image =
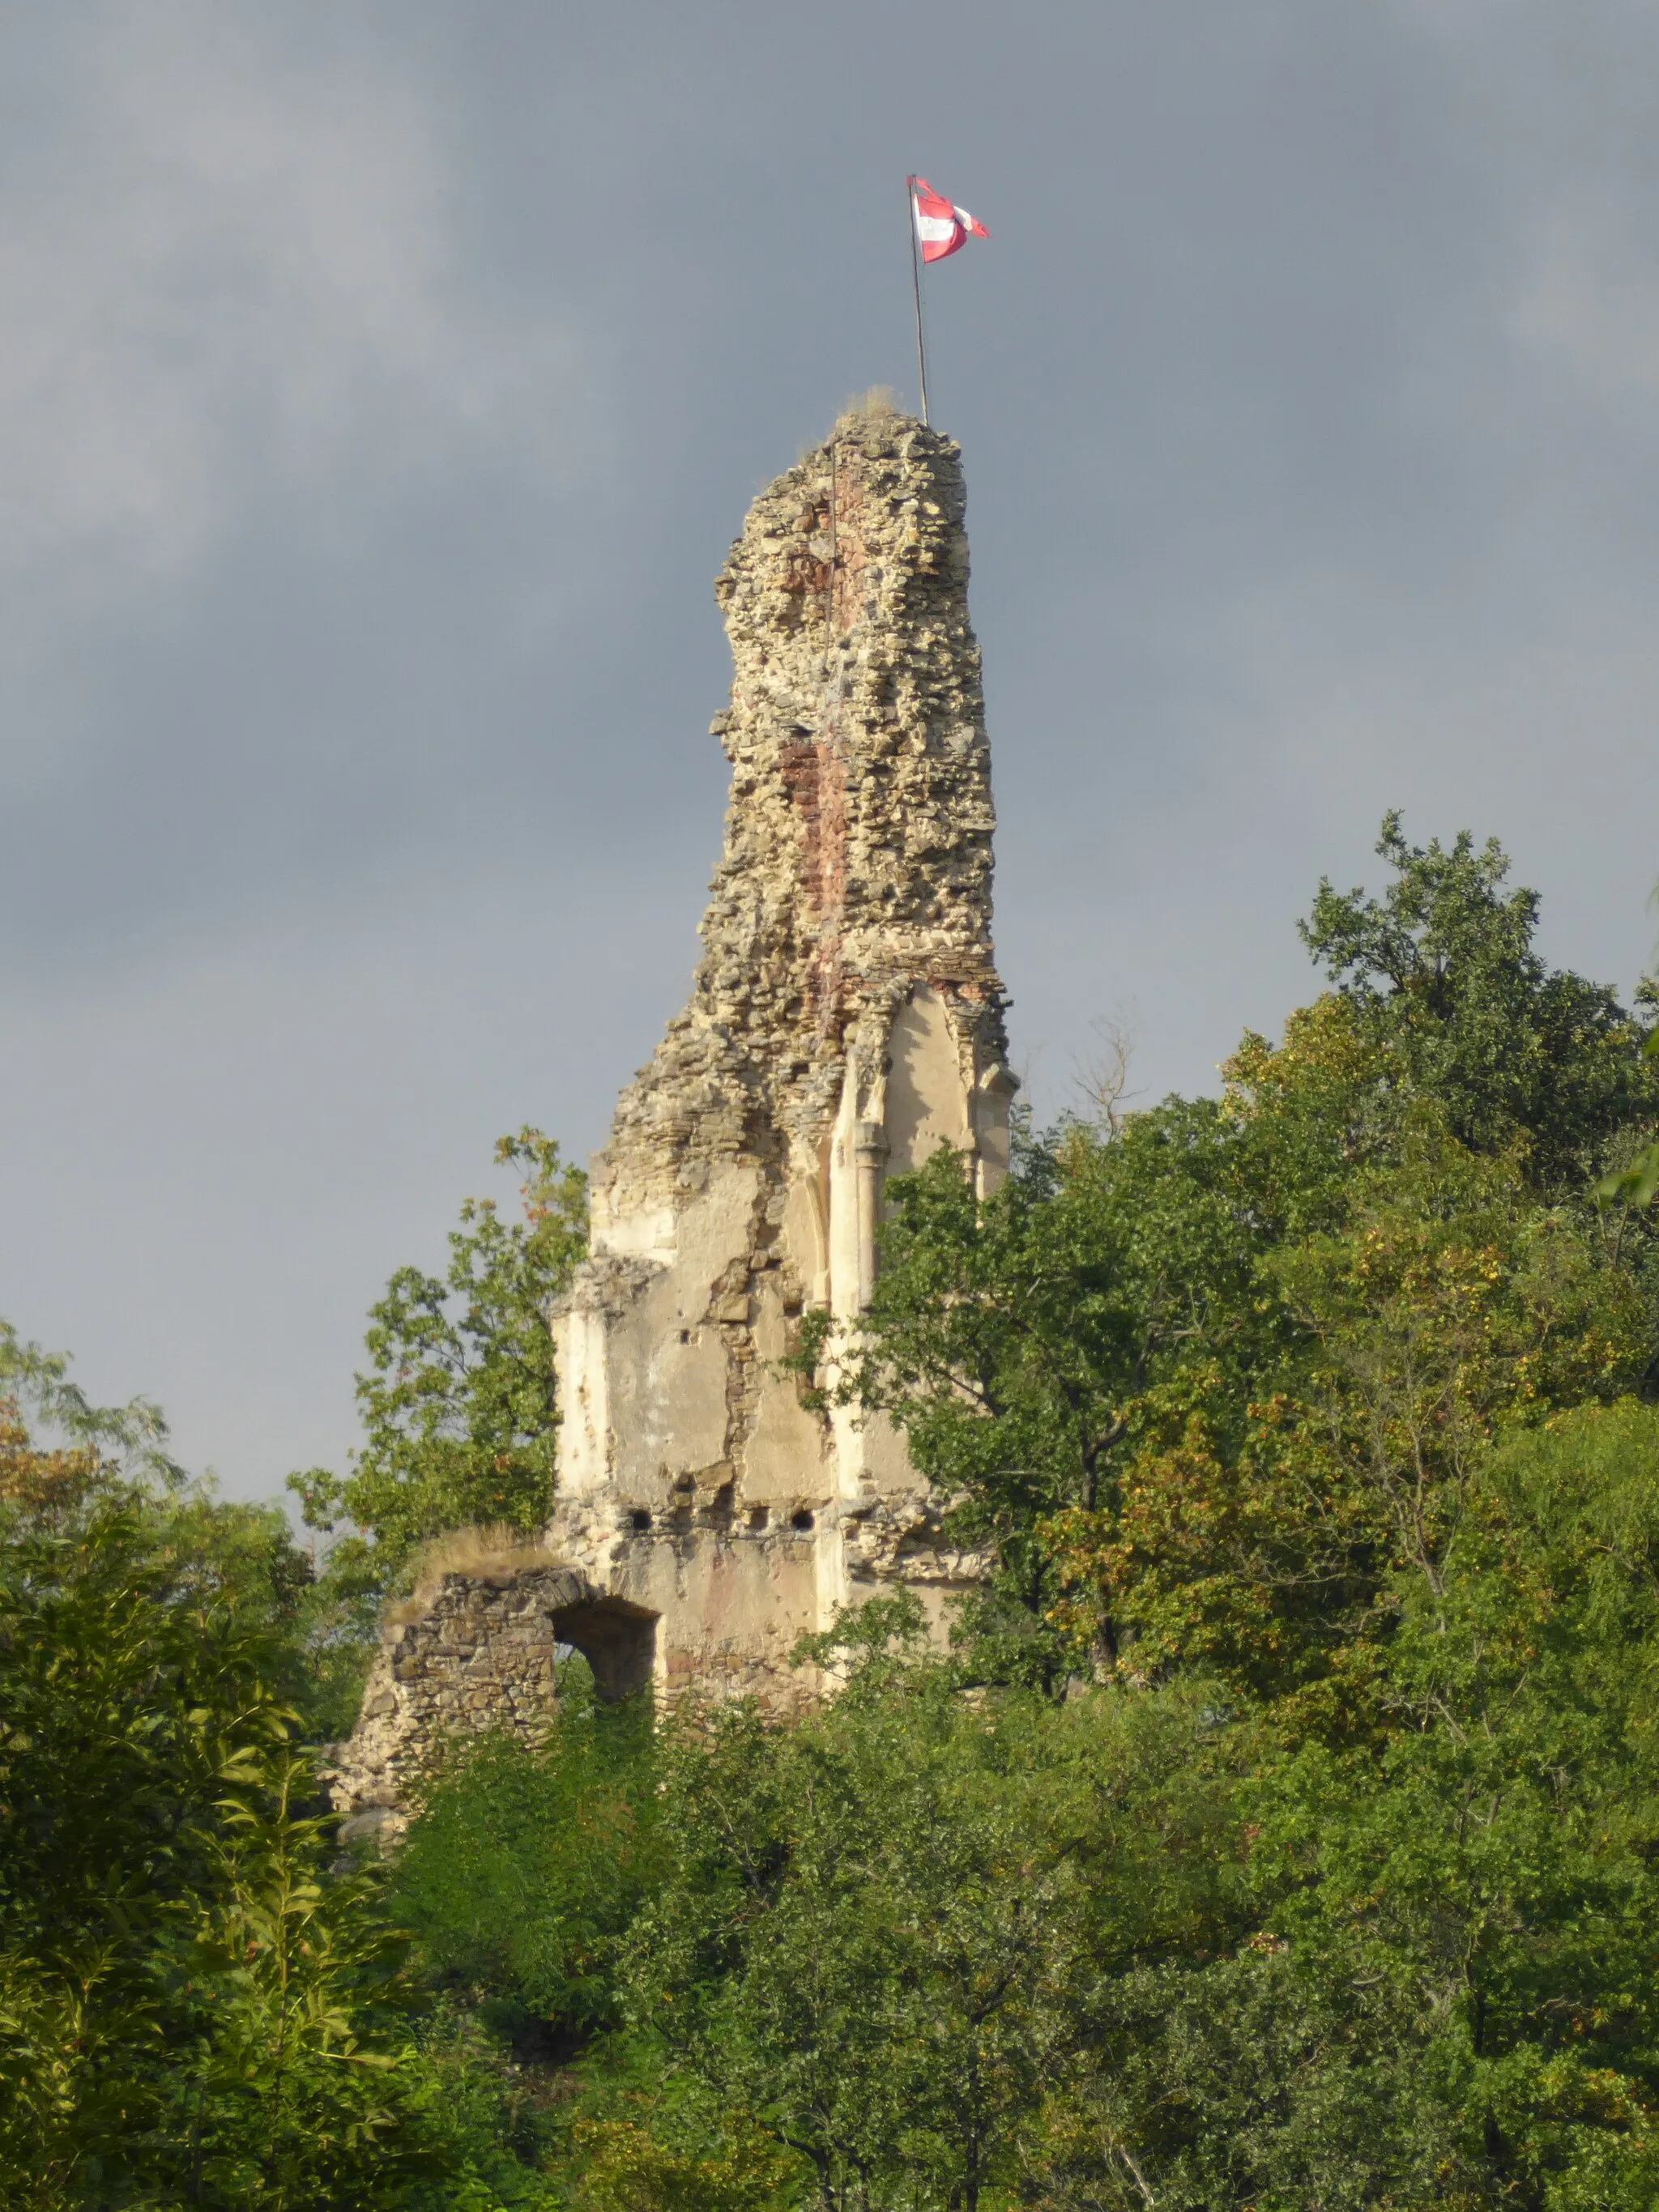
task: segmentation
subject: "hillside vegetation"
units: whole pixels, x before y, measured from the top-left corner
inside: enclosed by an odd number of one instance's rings
[[[581,1183],[533,1130],[503,1147],[526,1176],[524,1220],[470,1206],[441,1278],[402,1270],[373,1316],[359,1458],[295,1479],[310,1523],[336,1539],[317,1569],[276,1510],[228,1506],[173,1468],[153,1409],[99,1410],[12,1333],[0,1351],[0,2177],[8,2209],[457,2212],[1358,2212],[1365,2207],[1644,2212],[1659,2200],[1659,1072],[1649,1012],[1540,957],[1536,907],[1492,846],[1411,847],[1390,818],[1377,896],[1322,886],[1302,931],[1324,986],[1275,1042],[1246,1036],[1216,1097],[1022,1133],[1006,1186],[982,1204],[949,1153],[896,1186],[872,1310],[835,1370],[839,1394],[898,1421],[963,1540],[994,1551],[997,1572],[936,1653],[907,1596],[877,1599],[802,1649],[847,1686],[811,1716],[599,1706],[575,1660],[545,1749],[489,1738],[452,1747],[397,1858],[358,1863],[333,1840],[316,1748],[349,1726],[374,1603],[409,1583],[424,1540],[471,1521],[534,1527],[550,1497],[554,1405],[539,1314],[580,1252]],[[807,1391],[827,1389],[822,1318],[793,1355]]]

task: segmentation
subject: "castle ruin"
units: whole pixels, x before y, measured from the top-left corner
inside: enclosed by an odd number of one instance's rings
[[[993,811],[978,650],[969,619],[964,494],[958,447],[912,417],[864,407],[758,496],[715,586],[734,659],[731,705],[712,724],[732,766],[723,855],[713,884],[691,999],[618,1104],[609,1143],[592,1164],[590,1255],[552,1317],[562,1415],[555,1507],[538,1563],[446,1582],[433,1605],[390,1627],[337,1794],[360,1816],[396,1800],[398,1779],[434,1727],[495,1720],[530,1729],[551,1699],[552,1652],[560,1643],[585,1651],[605,1694],[647,1688],[787,1701],[819,1686],[787,1665],[797,1638],[885,1585],[914,1589],[933,1618],[981,1569],[951,1549],[933,1499],[885,1421],[805,1407],[796,1377],[780,1364],[806,1310],[854,1317],[873,1284],[884,1182],[947,1144],[966,1156],[982,1191],[1006,1172],[1011,1079],[991,933]]]

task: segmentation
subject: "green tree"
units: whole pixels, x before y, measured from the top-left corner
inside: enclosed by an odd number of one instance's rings
[[[799,2203],[799,2163],[763,2126],[737,2118],[710,2141],[672,2146],[639,2118],[614,2116],[578,2119],[571,2131],[570,2202],[578,2212],[780,2212]]]
[[[356,1383],[366,1438],[344,1476],[318,1468],[289,1477],[307,1525],[327,1534],[346,1527],[328,1556],[331,1588],[347,1595],[377,1595],[393,1584],[414,1552],[430,1537],[462,1525],[502,1522],[529,1531],[546,1518],[552,1498],[557,1408],[547,1309],[586,1250],[586,1176],[562,1162],[557,1145],[529,1127],[498,1141],[495,1158],[522,1172],[523,1220],[504,1219],[493,1199],[467,1200],[450,1238],[451,1259],[443,1277],[401,1267],[372,1311],[366,1342],[371,1368]]]
[[[408,2185],[418,2178],[457,2178],[442,2138],[425,2126],[407,2018],[421,1998],[402,1971],[403,1944],[380,1908],[379,1872],[328,1870],[332,1821],[314,1812],[316,1777],[274,1715],[266,1747],[244,1746],[222,1769],[206,1883],[167,1929],[159,1964],[173,2054],[164,2078],[167,2098],[155,2130],[153,2167],[198,2203],[296,2212],[319,2206],[391,2206],[406,2202]]]
[[[1115,1513],[1120,1479],[1146,1396],[1207,1355],[1237,1376],[1270,1360],[1291,1325],[1283,1301],[1259,1281],[1269,1230],[1250,1202],[1246,1150],[1218,1106],[1174,1102],[1105,1137],[1076,1127],[1048,1141],[1021,1140],[1003,1188],[980,1203],[957,1158],[941,1151],[915,1176],[895,1180],[872,1304],[852,1342],[837,1347],[842,1395],[887,1414],[903,1431],[915,1464],[952,1504],[953,1531],[995,1559],[991,1589],[969,1607],[962,1626],[982,1671],[1055,1689],[1088,1654],[1054,1626],[1060,1590],[1048,1528],[1057,1515]],[[1085,1639],[1115,1656],[1115,1625],[1103,1613]],[[808,1331],[802,1361],[822,1358],[825,1336]]]
[[[1100,1961],[1109,1970],[1079,1992],[1080,2068],[1051,2103],[1041,2157],[1043,2204],[1176,2207],[1452,2205],[1630,2212],[1652,2203],[1659,2170],[1659,1956],[1654,1889],[1659,1793],[1654,1670],[1659,1647],[1659,1529],[1651,1473],[1659,1458],[1659,1413],[1627,1401],[1584,1409],[1508,1437],[1471,1482],[1468,1510],[1432,1574],[1407,1567],[1395,1580],[1397,1631],[1377,1655],[1374,1731],[1348,1745],[1258,1737],[1235,1796],[1239,1827],[1218,1835],[1224,1893],[1231,1854],[1233,1927],[1212,1920],[1208,1942]]]
[[[1382,901],[1322,889],[1304,935],[1340,986],[1289,1021],[1280,1046],[1247,1036],[1218,1102],[1173,1101],[1097,1128],[1075,1124],[1020,1147],[1005,1188],[981,1204],[951,1155],[895,1183],[874,1300],[850,1343],[829,1346],[826,1322],[806,1333],[802,1364],[835,1354],[842,1394],[896,1421],[917,1464],[951,1500],[954,1530],[995,1554],[993,1590],[964,1607],[959,1627],[987,1676],[1060,1685],[1074,1670],[1201,1660],[1257,1688],[1319,1671],[1370,1612],[1419,1501],[1431,1522],[1449,1506],[1468,1466],[1449,1445],[1484,1443],[1497,1424],[1645,1384],[1654,1352],[1655,1239],[1597,1212],[1593,1186],[1609,1153],[1639,1142],[1656,1110],[1644,1030],[1604,989],[1547,969],[1532,948],[1536,900],[1500,891],[1505,865],[1496,847],[1408,848],[1390,817],[1379,847],[1395,875]]]
[[[296,1711],[308,1741],[329,1740],[350,1728],[360,1692],[363,1653],[358,1637],[341,1632],[331,1595],[319,1589],[311,1557],[295,1543],[288,1515],[277,1505],[226,1501],[210,1479],[191,1479],[169,1455],[167,1424],[157,1406],[142,1398],[116,1408],[94,1406],[70,1376],[70,1359],[21,1340],[13,1326],[0,1320],[0,1502],[21,1516],[18,1525],[36,1534],[60,1522],[69,1528],[95,1503],[124,1501],[137,1511],[151,1563],[204,1601],[230,1607],[246,1630],[262,1629],[264,1677],[279,1701]],[[23,1409],[48,1439],[29,1433]]]
[[[829,1709],[792,1726],[769,1724],[747,1706],[683,1718],[665,1747],[663,1812],[665,1877],[629,1936],[628,1984],[635,2025],[664,2049],[668,2075],[699,2091],[705,2114],[749,2112],[810,2171],[825,2212],[917,2202],[976,2211],[1012,2178],[1018,2139],[1062,2026],[1043,1996],[1043,1975],[1066,1879],[1009,1738],[991,1716],[963,1707],[947,1670],[924,1655],[920,1612],[906,1598],[874,1601],[808,1655],[851,1668],[848,1687]]]
[[[180,2142],[167,2117],[175,2087],[191,2070],[179,2049],[191,2006],[170,1989],[169,1960],[222,1881],[226,1784],[285,1735],[289,1723],[265,1684],[278,1660],[275,1615],[258,1578],[224,1567],[246,1565],[235,1543],[181,1543],[181,1527],[210,1525],[215,1508],[200,1499],[181,1523],[179,1489],[168,1466],[161,1492],[125,1468],[109,1447],[135,1444],[142,1462],[164,1431],[151,1408],[100,1414],[67,1385],[63,1367],[9,1339],[9,1379],[67,1433],[66,1442],[36,1444],[14,1396],[0,1420],[0,2166],[27,2205],[125,2201],[143,2172],[164,2170]]]
[[[1143,1676],[1196,1662],[1253,1696],[1302,1697],[1302,1726],[1319,1706],[1334,1726],[1353,1723],[1376,1641],[1393,1633],[1392,1576],[1407,1566],[1434,1577],[1465,1513],[1469,1486],[1497,1437],[1585,1401],[1608,1401],[1641,1383],[1652,1353],[1651,1300],[1638,1277],[1613,1257],[1593,1213],[1537,1204],[1512,1160],[1475,1156],[1445,1135],[1424,1139],[1384,1174],[1358,1177],[1352,1222],[1340,1231],[1286,1243],[1263,1258],[1262,1278],[1297,1326],[1283,1360],[1242,1398],[1218,1361],[1189,1368],[1139,1401],[1133,1444],[1109,1510],[1057,1515],[1042,1528],[1064,1594],[1054,1613],[1085,1636],[1097,1615],[1114,1620],[1128,1668]]]
[[[167,1425],[158,1406],[137,1397],[121,1407],[98,1407],[70,1376],[70,1358],[21,1339],[13,1323],[0,1317],[0,1402],[6,1406],[5,1489],[0,1495],[9,1504],[25,1503],[34,1513],[49,1515],[60,1505],[72,1510],[93,1489],[118,1487],[124,1480],[143,1483],[156,1492],[178,1492],[185,1486],[185,1474],[167,1451]],[[24,1413],[51,1433],[51,1443],[38,1442],[23,1424]]]
[[[426,2212],[528,2201],[534,2179],[505,2144],[509,2102],[472,2054],[435,2043],[421,2015],[428,2006],[381,1903],[380,1870],[340,1870],[319,1784],[298,1742],[302,1722],[276,1685],[316,1686],[307,1653],[307,1562],[276,1512],[227,1505],[185,1480],[165,1453],[165,1424],[152,1406],[97,1408],[69,1381],[67,1362],[0,1332],[0,2197],[20,2212],[114,2212],[118,2207],[270,2208],[273,2212]]]
[[[1659,1092],[1641,1051],[1646,1030],[1620,1006],[1611,988],[1547,966],[1534,947],[1540,900],[1530,890],[1502,890],[1510,863],[1494,839],[1478,851],[1466,831],[1448,848],[1409,846],[1395,812],[1385,817],[1377,850],[1395,875],[1380,901],[1322,882],[1302,939],[1352,1006],[1383,1055],[1382,1080],[1437,1099],[1455,1137],[1476,1152],[1506,1152],[1519,1140],[1530,1176],[1542,1192],[1582,1191],[1601,1167],[1610,1139],[1655,1117]]]

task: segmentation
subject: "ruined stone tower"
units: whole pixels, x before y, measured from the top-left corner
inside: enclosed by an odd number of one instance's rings
[[[865,407],[757,497],[716,585],[735,663],[730,707],[712,725],[732,766],[730,803],[691,999],[617,1107],[610,1141],[592,1164],[591,1254],[552,1320],[562,1414],[555,1511],[538,1557],[444,1578],[434,1596],[391,1626],[336,1796],[367,1820],[381,1816],[434,1728],[495,1720],[532,1729],[551,1698],[552,1652],[561,1641],[583,1650],[608,1694],[647,1686],[787,1700],[817,1686],[787,1665],[796,1638],[886,1583],[912,1585],[934,1616],[981,1569],[945,1544],[939,1511],[885,1423],[808,1411],[780,1358],[804,1310],[824,1306],[845,1322],[869,1298],[886,1179],[951,1144],[987,1190],[1006,1170],[1011,1081],[990,932],[993,811],[978,653],[967,612],[968,556],[959,448],[911,417]]]
[[[733,766],[724,848],[702,932],[705,950],[690,1002],[618,1105],[610,1142],[593,1164],[591,1256],[554,1320],[563,1424],[550,1549],[640,1620],[639,1662],[661,1686],[781,1691],[790,1646],[845,1602],[896,1577],[937,1601],[975,1568],[941,1548],[938,1514],[887,1425],[807,1412],[779,1360],[804,1308],[851,1316],[870,1295],[885,1177],[918,1165],[942,1142],[969,1154],[985,1188],[1006,1169],[1010,1077],[990,929],[993,814],[979,656],[967,611],[968,555],[959,448],[938,433],[890,411],[858,411],[756,501],[716,586],[735,661],[731,706],[712,725]]]

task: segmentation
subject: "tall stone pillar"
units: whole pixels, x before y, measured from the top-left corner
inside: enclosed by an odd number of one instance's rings
[[[733,768],[724,849],[702,932],[704,951],[690,1002],[618,1104],[610,1142],[593,1164],[591,1255],[554,1317],[562,1418],[556,1511],[545,1540],[649,1639],[657,1684],[786,1698],[806,1687],[786,1663],[797,1637],[893,1579],[913,1585],[934,1611],[977,1570],[944,1547],[937,1510],[886,1424],[808,1411],[779,1362],[807,1307],[851,1318],[871,1294],[885,1183],[947,1143],[967,1156],[982,1191],[1006,1171],[1011,1081],[991,937],[992,804],[977,646],[968,618],[963,482],[956,444],[908,416],[860,410],[757,499],[716,586],[735,661],[731,706],[713,724]]]

